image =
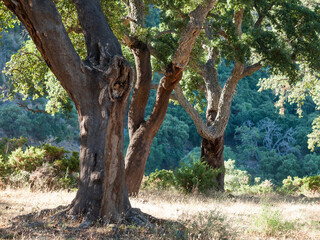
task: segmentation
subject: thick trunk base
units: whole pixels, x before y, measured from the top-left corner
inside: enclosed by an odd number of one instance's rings
[[[222,191],[224,191],[224,177],[225,173],[224,164],[223,152],[224,146],[224,136],[222,136],[212,141],[205,139],[202,140],[201,149],[201,160],[207,162],[212,169],[216,169],[220,173],[218,173],[216,178],[217,182],[217,190]]]

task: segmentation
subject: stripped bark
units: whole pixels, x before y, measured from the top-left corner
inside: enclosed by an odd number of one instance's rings
[[[125,159],[126,167],[126,182],[129,194],[134,195],[138,193],[144,173],[146,163],[150,150],[152,141],[159,129],[164,119],[169,102],[170,96],[174,88],[182,78],[182,74],[188,63],[191,52],[197,36],[199,35],[205,19],[208,13],[214,6],[215,0],[206,1],[189,14],[189,21],[181,36],[178,48],[176,50],[172,62],[166,68],[158,86],[154,108],[149,118],[145,122],[144,117],[144,111],[151,85],[150,49],[145,43],[139,42],[137,45],[134,40],[126,38],[126,42],[132,50],[134,54],[136,62],[137,80],[135,84],[131,105],[129,109],[129,118],[128,125],[129,127],[130,141]],[[131,25],[139,24],[138,17]],[[134,11],[139,8],[135,6]],[[135,14],[130,15],[135,17]],[[133,0],[129,2],[136,2]]]

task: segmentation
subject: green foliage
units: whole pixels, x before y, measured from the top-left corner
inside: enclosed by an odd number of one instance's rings
[[[156,169],[156,171],[151,173],[144,182],[143,185],[144,188],[150,188],[159,190],[163,190],[175,187],[175,177],[173,173],[173,171],[164,169],[160,170]]]
[[[13,28],[14,26],[18,21],[16,17],[9,11],[8,10],[5,6],[3,2],[0,2],[0,32],[1,32],[5,29],[9,28]]]
[[[8,160],[9,165],[13,168],[30,172],[34,170],[42,164],[45,153],[45,150],[31,146],[31,147],[26,148],[24,152],[22,148],[19,148],[12,152],[12,153]]]
[[[77,139],[78,133],[77,127],[78,127],[75,110],[70,113],[72,117],[68,119],[66,115],[58,114],[55,117],[47,114],[41,113],[34,114],[19,107],[15,104],[11,103],[0,103],[0,125],[6,136],[11,137],[18,137],[22,136],[31,138],[38,141],[43,141],[48,138],[52,137],[56,139],[58,142],[62,140],[73,140]]]
[[[273,151],[269,152],[264,152],[263,155],[262,159],[260,162],[259,168],[261,172],[261,177],[264,179],[273,179],[273,180],[276,184],[280,185],[282,180],[283,179],[287,176],[291,175],[292,176],[301,176],[302,174],[300,163],[295,155],[291,154],[285,155],[278,155]]]
[[[51,163],[56,159],[61,159],[67,151],[65,151],[63,147],[60,148],[56,146],[53,146],[49,144],[44,144],[41,148],[45,150],[45,154],[46,160],[47,162]]]
[[[194,159],[190,164],[182,164],[180,168],[178,168],[175,172],[176,181],[181,190],[187,193],[190,193],[195,191],[201,193],[205,193],[212,189],[215,189],[217,186],[216,178],[221,169],[217,170],[214,170],[208,166],[209,165],[205,162]]]
[[[184,152],[183,151],[184,145],[187,141],[189,137],[189,128],[187,124],[176,117],[168,113],[162,125],[152,143],[150,154],[147,161],[146,170],[147,174],[157,169],[172,169],[177,167],[179,161],[183,156]]]
[[[64,172],[68,171],[73,172],[78,172],[79,170],[79,153],[77,152],[72,152],[72,153],[69,157],[65,157],[65,156],[60,159],[56,159],[53,164],[58,170]]]
[[[202,158],[201,157],[201,151],[200,147],[196,147],[194,148],[180,160],[180,165],[183,164],[189,164],[193,162],[193,160],[198,159]]]
[[[23,47],[15,54],[11,56],[11,60],[6,64],[6,68],[3,72],[10,78],[10,93],[7,97],[11,100],[14,100],[16,96],[22,95],[24,101],[31,95],[33,100],[43,97],[47,97],[46,108],[45,110],[49,113],[57,113],[62,109],[65,111],[70,111],[71,101],[65,91],[54,76],[36,48],[33,41],[29,40],[25,42]]]
[[[320,175],[316,175],[318,176],[310,176],[301,178],[297,177],[291,178],[293,177],[289,176],[285,179],[283,181],[283,185],[277,190],[281,193],[287,194],[291,194],[309,192],[319,192],[320,190]]]
[[[226,168],[225,177],[225,190],[228,191],[235,193],[248,194],[263,194],[273,192],[273,184],[268,180],[264,180],[262,183],[260,178],[258,177],[254,179],[254,183],[252,185],[251,179],[251,175],[246,171],[238,169],[235,166],[235,160],[230,159],[227,161],[225,161],[225,170]]]
[[[268,79],[260,79],[259,85],[260,87],[260,91],[267,89],[271,89],[275,94],[278,98],[276,106],[280,108],[280,114],[283,114],[285,109],[285,104],[286,102],[297,105],[296,110],[300,118],[302,117],[303,111],[303,106],[310,101],[310,97],[315,104],[314,108],[319,111],[320,107],[319,75],[319,71],[313,69],[307,64],[302,61],[299,65],[299,73],[301,77],[300,81],[299,81],[294,84],[292,84],[288,78],[282,75],[273,76]],[[312,132],[308,136],[308,147],[313,151],[320,141],[319,137],[319,133],[320,125],[319,116],[313,120]]]
[[[8,137],[4,137],[0,139],[0,156],[4,157],[5,158],[13,151],[24,146],[27,142],[27,139],[22,137],[18,138],[14,138],[10,139]]]

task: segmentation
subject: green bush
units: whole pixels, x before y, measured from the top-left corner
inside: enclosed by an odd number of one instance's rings
[[[14,187],[29,186],[34,190],[52,190],[62,188],[72,188],[77,187],[77,183],[79,176],[78,172],[79,170],[79,153],[73,151],[71,155],[67,155],[68,151],[66,151],[62,148],[46,144],[41,147],[29,147],[24,150],[21,147],[25,142],[24,138],[18,139],[4,139],[0,140],[0,150],[6,149],[0,153],[9,153],[5,155],[0,154],[0,181],[6,185],[10,185]]]
[[[235,191],[239,191],[242,186],[248,185],[251,178],[251,175],[246,172],[248,171],[244,171],[235,168],[235,160],[230,159],[227,161],[225,161],[225,167],[226,171],[225,176],[225,190],[234,192]]]
[[[68,153],[69,152],[63,149],[65,148],[61,147],[53,146],[49,144],[44,144],[42,148],[43,149],[45,150],[45,157],[47,162],[52,163],[54,160],[63,158],[66,153]]]
[[[292,194],[303,192],[319,192],[320,190],[320,175],[316,175],[318,176],[310,176],[302,178],[296,177],[293,178],[290,176],[283,180],[283,185],[277,190],[281,193],[289,195]]]
[[[151,173],[144,182],[143,185],[144,188],[151,188],[159,190],[162,190],[170,188],[175,187],[175,177],[173,173],[173,171],[164,169],[160,170],[156,169],[156,171]]]
[[[320,190],[320,175],[316,176],[313,176],[305,177],[302,179],[303,183],[303,187],[308,191],[316,192]]]
[[[73,172],[78,172],[79,170],[79,153],[77,152],[72,152],[71,156],[64,156],[60,159],[56,159],[53,164],[55,168],[56,168],[60,171],[62,171],[64,172],[68,170],[68,171]]]
[[[22,170],[19,171],[15,172],[14,172],[9,175],[6,182],[12,187],[14,187],[16,188],[28,186],[30,177],[30,172]]]
[[[300,188],[302,185],[302,179],[295,176],[293,180],[291,176],[289,176],[281,182],[284,184],[282,186],[278,188],[278,192],[288,195],[294,194],[295,193],[300,190]]]
[[[9,157],[8,164],[12,167],[19,170],[24,170],[30,172],[34,170],[39,166],[41,166],[45,154],[45,150],[40,148],[31,146],[24,151],[23,150],[22,148],[19,148],[12,152],[12,153]]]
[[[218,174],[221,170],[215,170],[211,169],[207,163],[202,161],[197,160],[193,160],[190,164],[183,163],[181,167],[175,171],[175,175],[176,181],[178,185],[184,192],[189,193],[196,191],[203,193],[207,192],[208,190],[215,189],[218,185],[216,178]]]
[[[225,167],[226,171],[225,178],[225,190],[228,191],[239,193],[256,194],[262,194],[269,193],[273,191],[273,185],[270,180],[264,180],[262,183],[260,178],[258,177],[254,179],[254,183],[250,184],[251,175],[246,171],[241,170],[235,168],[235,160],[230,159],[227,161],[225,161]]]

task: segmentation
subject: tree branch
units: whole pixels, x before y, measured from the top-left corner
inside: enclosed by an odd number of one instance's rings
[[[262,61],[266,60],[264,59],[263,59],[258,62],[252,65],[245,67],[243,72],[240,77],[243,78],[254,73],[255,72],[261,69],[262,67],[261,62],[262,64]]]
[[[81,71],[81,66],[82,62],[79,56],[76,52],[63,25],[60,15],[53,2],[49,0],[35,0],[31,1],[21,0],[2,0],[7,7],[14,13],[25,26],[39,51],[47,64],[74,101],[77,101],[76,94],[77,84],[78,86],[83,78],[83,74]],[[51,50],[55,48],[55,52]]]
[[[242,7],[239,11],[235,12],[234,17],[234,22],[237,28],[238,36],[241,37],[242,33],[242,26],[243,14],[244,10]]]
[[[184,97],[180,84],[177,84],[174,91],[174,97],[185,110],[189,115],[193,121],[195,125],[200,136],[207,139],[212,139],[215,137],[212,134],[210,127],[206,126],[206,125],[201,116],[194,108],[192,104],[190,104],[188,100]]]
[[[257,6],[255,3],[254,7],[255,7],[257,12],[259,16],[255,24],[254,23],[254,28],[257,29],[260,25],[261,27],[262,22],[267,15],[267,13],[263,14],[260,12],[259,11]],[[268,9],[267,12],[271,10],[274,4],[271,4]]]
[[[148,100],[150,92],[150,87],[152,80],[152,70],[150,56],[150,52],[148,48],[147,44],[135,38],[130,37],[125,34],[124,39],[131,50],[134,56],[136,65],[136,80],[132,96],[128,114],[128,126],[130,139],[132,139],[133,135],[145,120],[144,121],[145,110]],[[144,10],[145,8],[143,0],[129,0],[130,4],[130,14],[135,22],[131,22],[131,33],[134,34],[138,27],[144,27],[145,14]]]
[[[90,60],[94,64],[98,64],[101,56],[105,55],[106,53],[111,56],[122,55],[122,53],[120,45],[113,33],[111,29],[101,8],[100,0],[73,0],[75,4],[77,9],[79,22],[83,29],[87,50],[87,60]]]
[[[145,24],[145,8],[144,1],[142,0],[129,0],[130,12],[130,16],[133,21],[130,22],[131,30],[132,33],[135,33],[138,27],[142,27],[143,28]]]
[[[195,41],[196,37],[200,34],[201,29],[208,13],[213,7],[216,0],[206,0],[193,11],[189,15],[190,19],[180,38],[179,45],[175,52],[172,62],[167,66],[164,76],[160,81],[159,86],[157,91],[156,100],[153,110],[149,118],[146,123],[146,127],[152,130],[152,136],[154,136],[159,129],[162,123],[165,116],[168,105],[169,100],[171,93],[178,82],[181,80],[183,71],[186,67],[189,61],[190,54],[193,48]]]
[[[25,104],[21,102],[20,102],[15,103],[19,106],[24,108],[28,111],[35,113],[43,113],[47,114],[49,113],[44,110],[38,109],[38,107],[35,108],[37,109],[30,108]]]
[[[184,70],[188,63],[191,51],[195,42],[196,37],[200,34],[200,30],[201,30],[205,19],[208,13],[213,7],[216,1],[217,0],[207,0],[204,4],[199,6],[193,11],[189,15],[190,19],[188,23],[181,36],[178,48],[175,52],[172,62],[175,66]]]

